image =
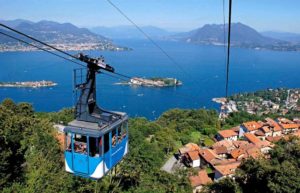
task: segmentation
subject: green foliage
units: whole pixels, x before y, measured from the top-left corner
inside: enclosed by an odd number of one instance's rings
[[[81,193],[93,192],[192,192],[191,188],[185,172],[180,170],[174,175],[166,173],[160,169],[166,160],[183,144],[190,142],[201,143],[199,142],[210,143],[208,135],[213,135],[220,127],[216,111],[198,110],[184,110],[174,109],[163,114],[157,121],[151,122],[144,118],[129,119],[129,153],[126,157],[115,169],[111,175],[105,177],[98,181],[94,181],[74,176],[65,172],[63,159],[59,144],[55,137],[56,132],[53,127],[54,123],[66,123],[72,120],[73,116],[73,109],[64,109],[56,113],[34,113],[32,106],[26,103],[15,104],[12,100],[4,100],[0,107],[0,191],[7,192],[83,192]]]

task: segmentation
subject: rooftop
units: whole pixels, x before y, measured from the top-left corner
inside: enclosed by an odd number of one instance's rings
[[[251,122],[247,122],[243,123],[243,125],[247,130],[252,131],[258,130],[262,125],[255,121],[249,121]]]
[[[212,181],[208,176],[206,171],[205,170],[201,170],[199,171],[197,176],[190,176],[189,179],[191,183],[192,187],[195,187],[208,184],[208,183],[212,183]]]
[[[229,129],[230,130],[224,130],[218,131],[218,134],[224,138],[226,138],[235,136],[239,135],[234,131]]]
[[[227,164],[224,165],[220,165],[214,166],[215,169],[224,176],[231,175],[229,174],[234,174],[234,173],[236,169],[240,164],[242,162],[235,162]]]
[[[191,158],[190,159],[194,161],[194,160],[198,160],[200,157],[199,156],[199,152],[197,151],[189,151],[188,153],[187,151],[187,156]]]
[[[251,133],[244,133],[245,138],[250,142],[254,144],[256,144],[262,141],[253,134]]]

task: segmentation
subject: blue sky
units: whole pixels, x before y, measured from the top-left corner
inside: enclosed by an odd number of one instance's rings
[[[51,20],[61,22],[70,22],[76,25],[84,27],[103,26],[130,25],[131,24],[104,0],[0,0],[0,19],[26,19],[34,21],[47,20]],[[173,31],[185,31],[200,27],[208,23],[222,23],[223,19],[222,4],[223,0],[110,0],[115,4],[140,26],[151,25],[161,27]],[[259,31],[274,30],[300,33],[300,0],[233,0],[233,22],[241,22],[251,26]],[[226,14],[227,12],[228,0],[225,0],[226,4]]]

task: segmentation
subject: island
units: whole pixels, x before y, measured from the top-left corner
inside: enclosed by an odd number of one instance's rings
[[[179,80],[175,78],[163,78],[159,77],[147,78],[133,77],[135,78],[132,78],[128,81],[124,82],[116,83],[118,85],[122,85],[139,86],[156,87],[165,87],[178,86],[182,85],[182,82]]]
[[[17,82],[0,82],[0,87],[15,87],[22,88],[20,87],[31,88],[48,87],[52,87],[57,85],[57,83],[51,81],[47,81],[43,80],[41,81],[33,81]]]

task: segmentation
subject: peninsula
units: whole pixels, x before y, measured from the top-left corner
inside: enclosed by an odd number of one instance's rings
[[[151,78],[146,78],[134,77],[129,80],[131,81],[125,82],[116,83],[116,84],[121,85],[139,86],[156,87],[162,87],[179,86],[183,83],[175,78],[163,78],[159,77]]]
[[[18,88],[22,87],[31,88],[48,87],[52,87],[57,85],[57,83],[51,81],[47,81],[43,80],[41,81],[34,81],[18,82],[0,82],[0,87],[20,87]]]

